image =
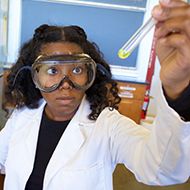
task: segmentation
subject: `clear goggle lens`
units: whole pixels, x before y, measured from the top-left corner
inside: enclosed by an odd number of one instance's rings
[[[79,90],[85,90],[89,88],[92,84],[94,80],[96,71],[96,64],[88,55],[84,54],[69,54],[67,55],[43,55],[37,58],[32,67],[32,74],[33,80],[37,87],[41,90],[46,92],[50,92],[56,89],[66,81],[70,83],[73,87]]]

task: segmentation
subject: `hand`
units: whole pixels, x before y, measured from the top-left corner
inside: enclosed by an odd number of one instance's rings
[[[160,5],[154,7],[152,11],[152,15],[155,19],[159,21],[157,25],[157,37],[158,37],[156,50],[159,61],[161,65],[160,76],[162,84],[167,96],[172,100],[178,98],[184,90],[190,83],[190,5],[186,3],[179,0],[160,0]]]

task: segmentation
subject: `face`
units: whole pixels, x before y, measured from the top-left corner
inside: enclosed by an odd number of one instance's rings
[[[45,108],[45,112],[47,117],[50,119],[57,121],[62,121],[69,120],[73,117],[77,110],[86,91],[78,90],[74,88],[73,88],[68,80],[64,80],[62,84],[55,91],[49,92],[45,92],[41,91],[42,97],[46,100],[47,104]],[[42,55],[52,53],[58,54],[63,52],[78,53],[83,53],[81,47],[76,44],[72,43],[52,43],[42,46],[40,53]]]

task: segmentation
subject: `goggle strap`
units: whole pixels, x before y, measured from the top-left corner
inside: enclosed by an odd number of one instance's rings
[[[102,73],[106,75],[109,80],[111,77],[110,73],[105,69],[106,68],[101,65],[102,64],[97,63],[97,67],[102,71]]]
[[[14,86],[17,78],[20,72],[25,69],[29,69],[31,72],[31,67],[29,66],[25,66],[20,69],[19,70],[16,74],[14,78],[14,80],[12,86]]]

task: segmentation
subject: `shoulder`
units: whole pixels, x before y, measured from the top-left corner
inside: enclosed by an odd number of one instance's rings
[[[24,107],[20,109],[16,109],[15,107],[15,109],[8,120],[7,123],[15,124],[21,122],[21,123],[25,121],[26,120],[32,119],[35,118],[41,117],[41,114],[43,110],[46,103],[42,98],[39,102],[39,107],[34,109],[31,109],[27,107]]]

